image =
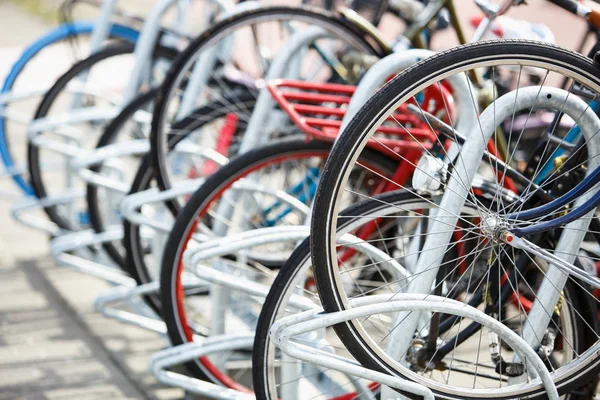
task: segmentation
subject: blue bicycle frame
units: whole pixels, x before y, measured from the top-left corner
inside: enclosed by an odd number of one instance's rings
[[[589,174],[585,179],[564,195],[546,204],[527,210],[507,215],[507,220],[516,220],[525,221],[541,217],[545,215],[550,215],[562,207],[575,200],[600,182],[600,166]],[[546,232],[561,227],[585,215],[600,205],[600,191],[581,206],[566,214],[555,219],[537,224],[533,224],[526,227],[514,227],[509,230],[517,236],[526,236]]]
[[[319,168],[315,167],[311,167],[303,180],[291,188],[288,192],[288,194],[296,196],[302,203],[310,204],[312,201],[316,192],[321,172]],[[292,208],[288,206],[282,211],[274,217],[266,220],[265,222],[265,226],[270,227],[275,226],[277,222],[281,220],[292,211]],[[269,207],[262,211],[265,216],[266,216],[277,208],[282,204],[281,201],[277,201]]]

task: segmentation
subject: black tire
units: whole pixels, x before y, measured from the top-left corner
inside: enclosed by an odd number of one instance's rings
[[[461,67],[485,60],[522,60],[541,61],[577,75],[594,87],[596,91],[600,90],[600,67],[591,60],[577,53],[540,42],[511,40],[507,41],[482,42],[460,46],[437,54],[412,66],[397,76],[371,98],[354,118],[337,142],[327,163],[319,186],[314,206],[311,229],[312,258],[319,294],[326,312],[336,312],[344,309],[342,297],[334,281],[334,272],[330,270],[328,242],[332,231],[331,205],[342,186],[342,173],[352,163],[352,158],[378,121],[391,106],[427,80]],[[379,355],[361,335],[352,322],[336,325],[336,332],[346,347],[363,366],[385,373],[392,373],[404,376],[401,371]],[[566,393],[581,386],[584,381],[596,380],[600,364],[600,356],[596,359],[588,359],[585,365],[563,375],[556,385],[560,393]],[[546,398],[543,388],[528,388],[519,398],[540,399]],[[446,399],[473,399],[476,397],[461,397],[434,389],[435,398]],[[591,317],[594,322],[597,317]]]
[[[127,43],[121,43],[108,46],[104,49],[77,63],[59,79],[45,95],[38,107],[33,119],[44,118],[59,95],[65,89],[69,82],[96,64],[112,57],[124,55],[133,53],[134,45]],[[36,196],[41,199],[47,196],[47,187],[43,177],[39,148],[29,143],[28,146],[28,165],[31,184]],[[50,220],[57,224],[60,228],[68,230],[73,230],[77,228],[60,213],[55,205],[43,208]],[[173,59],[176,55],[178,51],[160,46],[154,50],[154,57],[159,58]]]
[[[357,44],[367,53],[379,56],[387,55],[383,50],[376,47],[364,37],[365,33],[360,31],[350,23],[336,17],[331,13],[319,8],[301,7],[272,6],[242,12],[217,23],[208,29],[190,44],[187,48],[173,63],[168,74],[163,83],[158,97],[153,117],[151,135],[151,163],[157,170],[157,180],[160,190],[168,190],[171,186],[165,154],[167,151],[165,125],[167,121],[167,113],[169,100],[179,81],[181,71],[186,69],[188,65],[192,62],[199,51],[217,41],[229,30],[236,26],[278,16],[286,16],[303,21],[308,21],[318,26],[328,27],[332,31],[336,32],[338,36]]]
[[[153,89],[140,95],[124,108],[119,115],[108,124],[96,146],[98,148],[111,144],[115,141],[124,125],[139,110],[150,105],[158,93],[158,89]],[[98,186],[87,184],[86,195],[91,227],[95,232],[100,233],[105,231],[105,225],[102,215],[98,193]],[[149,282],[149,280],[137,279],[142,276],[148,276],[139,273],[138,262],[132,265],[131,260],[126,259],[127,252],[118,249],[114,242],[105,242],[101,245],[114,262],[132,275],[140,284]],[[174,124],[173,129],[179,133],[171,136],[169,143],[170,149],[196,129],[200,128],[211,120],[202,121],[196,118],[187,117]],[[212,115],[216,118],[223,116],[227,111],[226,105],[216,102],[224,107],[223,112],[216,112],[212,108],[212,104],[193,111],[191,115]],[[245,91],[238,95],[237,99],[251,106],[255,100],[251,92]],[[172,213],[176,216],[176,200],[169,200],[167,204]],[[101,168],[101,164],[90,167],[91,171],[98,172]],[[137,176],[154,176],[152,171],[149,175],[145,172],[138,172]],[[147,162],[140,162],[140,167],[149,168]],[[134,178],[134,183],[143,178]],[[146,185],[149,185],[150,181],[145,179]]]
[[[269,387],[268,356],[270,344],[270,328],[276,320],[279,314],[280,306],[288,294],[290,287],[295,289],[294,282],[303,265],[310,261],[310,240],[308,237],[295,249],[281,269],[272,285],[263,305],[257,324],[253,349],[253,356],[252,360],[253,368],[253,387],[257,399],[272,399]]]
[[[18,74],[9,82],[5,81],[2,88],[6,91],[14,90],[19,83],[28,79],[27,68],[46,57],[40,57],[40,53],[42,53],[56,45],[76,43],[79,46],[73,46],[72,58],[69,65],[66,66],[63,73],[67,71],[74,63],[79,61],[88,56],[85,52],[80,52],[79,41],[84,37],[86,41],[90,37],[91,32],[64,37],[58,41],[54,41],[48,45],[37,49],[33,55],[25,58],[25,63],[20,65]],[[6,154],[6,165],[10,164],[17,165],[25,160],[21,157],[26,157],[26,154],[19,154],[18,159],[14,159],[15,154],[11,149],[11,141],[9,131],[13,129],[8,129],[7,118],[4,117],[0,119],[0,131],[2,133],[8,150]],[[12,177],[18,186],[27,193],[29,192],[29,185],[26,181],[25,173],[21,173]],[[123,40],[116,36],[113,36],[113,32],[109,32],[108,43],[114,43],[115,40]],[[46,83],[35,81],[39,85],[46,85]]]
[[[255,394],[260,399],[271,399],[275,400],[278,396],[272,396],[273,383],[269,381],[269,352],[271,351],[270,328],[285,311],[290,296],[298,290],[297,282],[301,274],[306,272],[306,264],[311,262],[310,245],[310,240],[308,237],[297,247],[283,266],[272,285],[264,304],[258,321],[253,351],[253,378]],[[407,202],[419,202],[423,198],[412,193],[400,190],[381,194],[372,199],[362,201],[343,210],[340,214],[342,221],[338,227],[338,232],[361,220],[360,216],[373,215],[385,215],[385,209],[413,209],[406,206]],[[571,281],[565,291],[565,295],[575,310],[583,311],[592,321],[597,312],[595,304],[582,294],[575,284]],[[579,319],[575,337],[576,346],[586,350],[595,339]],[[596,388],[596,380],[592,380],[584,387],[578,388],[575,394],[570,394],[566,398],[571,400],[578,399],[582,400],[592,397]]]
[[[281,140],[270,145],[252,150],[239,156],[213,174],[194,194],[179,214],[167,241],[161,269],[161,286],[162,315],[167,325],[169,337],[173,346],[189,342],[180,318],[178,302],[179,261],[187,241],[188,235],[195,225],[195,221],[200,215],[223,191],[246,173],[266,163],[306,154],[311,157],[321,157],[326,158],[331,148],[331,143],[315,141],[306,142],[304,138]],[[376,166],[384,171],[391,171],[394,165],[390,163],[388,158],[376,152],[366,152],[363,157],[366,163]],[[215,380],[201,363],[196,360],[186,364],[195,376]]]
[[[157,89],[151,89],[151,90],[138,96],[127,105],[106,127],[96,146],[98,148],[112,144],[117,138],[118,134],[124,125],[136,112],[144,107],[148,106],[155,97],[157,93]],[[86,188],[86,198],[90,221],[91,228],[98,233],[105,232],[106,227],[102,215],[99,197],[98,188],[96,185],[88,184]],[[125,256],[115,243],[111,242],[103,242],[102,247],[114,262],[127,272],[128,270]],[[89,169],[95,172],[101,171],[102,164],[89,166]]]
[[[152,277],[144,259],[145,251],[140,234],[140,227],[125,219],[123,222],[124,230],[123,244],[125,248],[125,269],[136,281],[139,285],[152,282]],[[175,123],[172,128],[179,133],[169,135],[169,149],[173,149],[180,141],[184,139],[192,132],[213,121],[226,115],[231,111],[231,107],[225,98],[224,101],[209,104],[194,111],[192,115],[211,115],[214,119],[185,118]],[[149,189],[154,181],[155,171],[150,164],[149,156],[145,156],[140,166],[131,187],[129,194],[137,193]],[[158,294],[147,294],[145,298],[146,303],[160,314],[161,302]],[[250,109],[253,109],[255,97],[252,92],[247,91],[237,97]],[[175,207],[176,199],[165,203],[173,216],[177,216],[179,207]]]

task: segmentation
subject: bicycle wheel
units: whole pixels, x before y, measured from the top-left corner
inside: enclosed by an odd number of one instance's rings
[[[244,153],[220,169],[205,182],[191,198],[179,215],[166,243],[161,270],[161,294],[163,317],[167,325],[170,339],[174,345],[190,342],[208,333],[208,326],[235,329],[236,334],[254,330],[260,307],[254,297],[241,293],[231,293],[231,301],[237,300],[226,314],[228,298],[217,300],[212,297],[217,295],[211,291],[208,296],[205,288],[197,295],[198,286],[184,287],[184,272],[191,274],[193,270],[183,266],[183,258],[187,251],[192,251],[197,244],[207,240],[251,231],[255,229],[302,225],[316,186],[321,164],[327,156],[331,147],[329,143],[312,141],[307,143],[304,139],[288,139]],[[202,261],[204,265],[225,269],[229,273],[266,284],[270,282],[274,275],[265,265],[283,264],[294,248],[294,240],[285,242],[261,244],[214,259]],[[217,361],[204,358],[188,363],[189,368],[195,375],[223,383],[231,387],[248,391],[229,378],[226,371],[215,369],[213,364],[222,365],[232,353],[226,353]],[[364,155],[365,162],[375,170],[389,171],[392,166],[386,163],[387,159],[376,152]],[[353,177],[352,184],[357,191],[371,191],[376,184],[367,173]],[[246,381],[250,385],[248,369],[245,374],[238,370],[236,381]],[[217,334],[213,328],[210,334]]]
[[[87,47],[79,41],[93,32],[95,23],[78,21],[60,25],[36,40],[25,49],[19,58],[12,66],[2,85],[1,94],[6,94],[10,93],[16,96],[29,92],[31,83],[35,76],[36,88],[48,88],[54,83],[56,79],[76,62],[84,58],[80,51]],[[24,129],[11,120],[10,114],[29,113],[29,104],[25,103],[27,107],[23,107],[16,101],[1,105],[0,110],[4,111],[0,117],[0,156],[5,166],[9,168],[25,165],[25,160],[20,155],[25,153],[25,141],[26,135]],[[114,39],[122,39],[133,43],[137,40],[138,32],[132,28],[125,26],[114,24],[109,28],[109,38]],[[32,190],[24,175],[20,173],[12,176],[15,182],[25,194],[32,195]],[[48,71],[46,63],[47,59],[60,60],[62,65],[54,71]],[[73,41],[77,41],[77,46],[69,46]],[[39,71],[45,71],[43,79]]]
[[[279,319],[306,310],[298,305],[305,304],[292,300],[292,296],[302,296],[317,306],[321,305],[314,283],[310,254],[309,240],[305,239],[294,251],[283,267],[273,283],[263,306],[257,326],[253,356],[253,381],[257,398],[265,399],[306,398],[357,398],[362,395],[360,386],[351,383],[358,377],[347,377],[339,373],[289,357],[284,357],[269,337],[271,326]],[[421,196],[405,191],[394,191],[381,194],[348,207],[340,213],[340,222],[337,227],[339,236],[352,233],[379,251],[396,252],[397,265],[408,266],[414,250],[409,247],[410,239],[422,235],[418,228],[428,220],[428,209],[434,209],[435,205],[428,196]],[[347,270],[369,263],[372,267],[362,269],[352,277],[346,276],[345,283],[348,290],[368,292],[374,288],[381,291],[392,290],[383,283],[391,282],[397,273],[387,264],[359,250],[349,255],[350,249],[347,245],[337,249],[339,254],[346,254],[342,266]],[[302,344],[328,350],[338,355],[349,355],[335,336],[326,332],[320,332],[302,339]],[[571,304],[577,310],[587,310],[587,299],[571,284],[565,292],[566,297],[563,318],[572,318],[576,313]],[[570,333],[569,341],[585,348],[586,344],[585,329],[578,323]],[[369,330],[386,329],[386,315],[372,315]],[[475,207],[466,206],[461,214],[465,218],[479,214]],[[380,386],[363,380],[362,387],[377,392]],[[488,203],[484,197],[478,197],[480,203]],[[448,343],[458,334],[452,331]],[[453,277],[448,277],[447,284],[451,281]],[[589,317],[594,318],[593,313],[588,313]]]
[[[167,138],[170,122],[188,114],[191,106],[199,107],[204,103],[218,99],[219,93],[215,94],[207,85],[212,81],[220,87],[220,91],[234,98],[235,91],[222,81],[222,76],[231,76],[255,86],[260,85],[276,55],[282,51],[292,34],[310,26],[322,27],[331,37],[317,39],[299,53],[298,62],[286,69],[286,74],[297,75],[316,81],[339,79],[345,67],[338,61],[341,53],[352,51],[370,54],[381,55],[382,51],[377,49],[364,37],[365,33],[327,12],[314,9],[273,6],[243,12],[217,23],[202,34],[174,62],[162,86],[153,117],[151,138],[152,148],[152,161],[157,169],[157,179],[160,190],[166,190],[172,187],[173,170],[169,168]],[[249,137],[245,150],[264,142],[274,128],[279,132],[280,124],[274,122],[267,127],[261,123],[260,137]],[[277,119],[278,112],[269,115],[269,121]],[[231,48],[244,50],[231,55]],[[281,113],[282,120],[286,121],[287,117]]]
[[[193,112],[193,116],[179,121],[172,128],[178,134],[173,134],[170,146],[174,146],[182,140],[192,137],[200,136],[204,145],[226,156],[230,156],[227,150],[234,152],[244,127],[242,122],[236,123],[236,129],[231,131],[231,114],[248,115],[253,107],[254,96],[250,93],[241,92],[237,98],[239,103],[235,106],[219,103],[209,104]],[[157,94],[157,88],[137,97],[114,119],[107,126],[96,147],[99,148],[120,141],[147,138],[150,130],[151,106]],[[120,203],[124,195],[117,195],[113,190],[87,184],[86,197],[91,227],[98,233],[105,232],[107,225],[121,225]],[[132,183],[142,180],[138,175],[144,176],[145,187],[137,185],[129,194],[149,188],[153,173],[147,162],[141,162],[147,157],[135,155],[119,157],[119,167],[116,172],[113,158],[89,168],[93,171],[108,176],[131,187]],[[198,177],[211,173],[217,166],[193,154],[184,154],[174,161],[184,177]],[[137,279],[137,276],[150,276],[146,273],[142,273],[146,268],[138,268],[137,257],[126,263],[124,245],[114,242],[106,242],[101,245],[114,261],[128,271],[140,283],[150,282],[149,278],[144,280]],[[218,147],[230,130],[231,132],[226,149]],[[136,173],[141,168],[150,170]]]
[[[223,130],[227,131],[231,137],[230,148],[234,152],[238,139],[243,133],[245,129],[245,124],[243,120],[237,122],[232,132],[231,115],[243,114],[252,110],[254,98],[252,93],[241,96],[240,110],[236,112],[229,102],[209,104],[193,113],[197,115],[203,115],[207,118],[190,118],[177,122],[173,128],[180,133],[169,136],[169,147],[173,150],[177,144],[190,135],[206,136],[203,142],[208,143],[213,142],[213,149],[218,142],[218,138],[224,137]],[[126,262],[127,270],[139,285],[159,280],[160,261],[162,258],[164,241],[159,239],[158,235],[163,235],[149,228],[137,225],[125,219],[123,222],[124,234],[123,244],[126,251]],[[179,162],[182,175],[197,178],[210,175],[217,169],[217,164],[208,159],[193,159],[186,162]],[[146,155],[131,186],[130,195],[155,187],[154,171]],[[169,222],[176,214],[162,203],[144,205],[140,211],[147,216]],[[161,308],[161,304],[158,295],[151,294],[146,297],[147,303],[158,312]]]
[[[75,79],[83,73],[88,73],[87,90],[94,89],[94,93],[85,95],[81,98],[82,108],[94,106],[100,108],[105,107],[110,108],[120,101],[119,96],[120,91],[125,85],[125,81],[117,78],[107,80],[112,84],[93,88],[93,81],[105,80],[117,68],[127,68],[133,60],[130,56],[133,52],[133,44],[118,44],[105,49],[76,64],[56,82],[43,98],[35,113],[34,119],[41,119],[52,114],[59,115],[67,111],[74,100],[67,93],[72,82],[77,87]],[[63,192],[71,183],[65,163],[69,157],[37,146],[30,142],[27,149],[29,174],[35,195],[40,199]],[[95,136],[91,133],[103,127],[105,121],[101,119],[44,130],[40,135],[55,140],[63,140],[68,144],[76,143],[83,148],[92,148],[99,135]],[[61,206],[49,206],[44,209],[49,218],[62,229],[73,230],[79,225],[87,226],[88,212],[68,210]],[[173,59],[176,51],[159,46],[154,53],[156,58]],[[74,209],[85,207],[77,204]],[[68,130],[62,133],[61,128]]]
[[[561,272],[562,279],[546,278],[556,273],[555,266],[523,251],[508,247],[498,236],[508,227],[528,226],[532,223],[518,219],[520,213],[552,200],[581,180],[597,163],[596,116],[592,109],[599,87],[600,69],[589,59],[569,51],[537,42],[502,41],[463,46],[436,55],[410,68],[393,80],[370,100],[340,137],[328,161],[316,198],[311,230],[312,254],[320,297],[326,310],[331,312],[346,309],[355,294],[346,290],[335,247],[336,231],[348,173],[359,166],[355,161],[364,147],[381,143],[380,127],[404,126],[392,116],[400,109],[428,122],[439,143],[437,148],[422,145],[423,159],[414,164],[413,185],[396,184],[391,177],[380,177],[413,193],[433,193],[436,219],[427,226],[427,239],[416,247],[418,256],[414,272],[419,277],[401,290],[454,297],[461,293],[462,301],[483,303],[486,312],[500,320],[508,313],[520,315],[515,328],[544,358],[560,393],[578,397],[570,391],[584,387],[579,398],[588,398],[596,385],[599,362],[594,355],[599,345],[596,317],[586,317],[588,310],[578,310],[574,302],[569,306],[576,311],[568,325],[559,323],[560,300],[568,283],[578,289],[596,309],[598,301],[590,286]],[[528,378],[527,368],[508,352],[490,361],[491,344],[480,342],[468,350],[469,338],[480,338],[482,334],[475,324],[466,323],[465,333],[454,343],[432,342],[430,356],[422,366],[416,355],[423,343],[424,333],[417,327],[421,313],[399,313],[397,321],[402,330],[393,325],[387,335],[373,335],[359,320],[337,325],[337,333],[351,353],[366,367],[402,376],[426,386],[442,399],[523,398],[545,398],[545,393],[540,384]],[[588,228],[589,217],[573,225],[529,238],[537,245],[584,268],[595,266],[598,231]],[[481,88],[469,83],[461,102],[457,91],[453,92],[458,116],[449,118],[450,113],[430,113],[420,107],[419,99],[425,90],[441,90],[454,80],[468,81],[468,77],[483,72],[490,78]],[[561,132],[555,123],[531,153],[520,144],[524,129],[512,129],[512,122],[517,115],[531,115],[537,110],[550,111],[569,120],[570,129]],[[565,340],[565,329],[583,325],[587,343],[583,349]],[[464,221],[457,213],[465,203],[478,209],[478,221]],[[466,264],[445,262],[455,250],[465,251],[471,260]],[[457,270],[464,279],[444,286],[444,275]],[[464,249],[461,238],[473,236],[477,241],[477,247]],[[573,82],[568,91],[558,88],[565,76]],[[556,361],[550,357],[557,348],[568,355]],[[485,195],[491,204],[483,204],[474,197],[475,193]],[[426,324],[429,329],[439,329],[441,322],[437,319]],[[491,294],[479,295],[481,284],[489,288]],[[388,147],[388,152],[400,160],[405,157]],[[542,79],[532,84],[531,74],[541,74]],[[501,82],[507,90],[501,96],[497,89]],[[461,327],[462,318],[457,318],[450,325]],[[493,367],[485,376],[477,367],[488,368]],[[507,296],[516,298],[514,302],[500,301]],[[457,223],[464,223],[455,238]],[[508,220],[514,208],[518,215]],[[452,368],[454,359],[462,366]],[[556,218],[555,213],[543,217]],[[523,154],[532,154],[528,160]]]
[[[135,138],[144,138],[148,136],[149,125],[139,113],[145,113],[149,120],[150,116],[149,108],[156,95],[158,89],[152,89],[146,93],[140,95],[127,105],[106,127],[96,146],[97,149],[112,144],[122,139],[126,141]],[[100,188],[96,185],[88,183],[86,187],[86,199],[89,216],[90,227],[97,233],[105,232],[108,226],[122,223],[119,208],[120,202],[123,198],[110,189]],[[130,174],[138,169],[141,157],[119,157],[120,169],[107,172],[104,163],[92,165],[88,168],[93,172],[101,174],[126,184],[130,184],[133,180]],[[124,270],[128,270],[124,252],[121,244],[114,242],[105,242],[101,245],[111,259]]]

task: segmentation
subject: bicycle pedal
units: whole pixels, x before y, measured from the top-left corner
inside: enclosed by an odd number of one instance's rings
[[[496,364],[496,373],[509,377],[517,377],[523,375],[525,369],[523,363],[519,363],[505,362],[503,359]]]

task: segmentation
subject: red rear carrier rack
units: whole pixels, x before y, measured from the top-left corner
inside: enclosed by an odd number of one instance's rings
[[[333,141],[338,135],[347,106],[357,86],[339,84],[323,83],[314,83],[303,81],[278,79],[268,82],[267,88],[282,110],[287,114],[297,127],[310,138],[327,141]],[[407,151],[429,149],[435,140],[435,132],[425,123],[415,115],[404,111],[404,104],[395,114],[387,120],[391,123],[381,125],[378,129],[376,135],[369,141],[368,146],[386,152],[405,154]]]

